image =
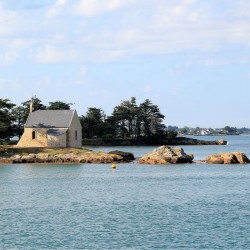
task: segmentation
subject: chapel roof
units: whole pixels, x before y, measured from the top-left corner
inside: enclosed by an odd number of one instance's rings
[[[74,110],[38,110],[29,114],[29,116],[26,122],[25,127],[32,128],[66,128],[70,127],[71,122],[73,118],[73,116],[76,111]]]

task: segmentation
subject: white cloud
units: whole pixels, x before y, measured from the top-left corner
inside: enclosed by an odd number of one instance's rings
[[[67,0],[57,0],[55,4],[53,5],[55,6],[53,6],[46,11],[45,16],[46,18],[50,18],[54,17],[60,13],[63,9],[63,7],[65,7],[67,3]]]
[[[77,74],[75,81],[74,79],[74,84],[79,85],[77,86],[85,85],[86,83],[86,77],[88,73],[88,70],[86,66],[81,66],[79,70],[78,76]]]
[[[132,0],[107,0],[103,1],[97,0],[80,0],[79,2],[74,9],[75,14],[81,15],[84,16],[95,16],[103,13],[115,11],[124,7],[131,4],[132,3],[136,1]]]
[[[14,50],[8,50],[10,51],[6,51],[2,54],[0,54],[0,66],[7,66],[9,65],[16,60],[19,56],[19,55],[18,51]]]
[[[35,50],[36,51],[31,51],[31,57],[34,57],[35,61],[35,62],[43,64],[50,63],[57,63],[68,62],[78,60],[79,56],[77,52],[74,48],[63,48],[59,47],[59,48],[53,45],[45,45],[44,47],[40,47]]]
[[[101,50],[99,51],[89,58],[89,60],[93,62],[102,63],[116,61],[123,58],[125,55],[126,54],[124,50]]]
[[[13,31],[17,24],[18,15],[16,11],[12,11],[3,9],[0,2],[0,37],[5,37],[11,34],[12,34]]]
[[[210,56],[200,61],[201,64],[209,67],[212,66],[230,65],[235,64],[239,64],[237,65],[244,64],[249,64],[250,60],[250,56],[249,55],[245,55],[239,54],[239,56],[237,52],[233,53],[231,51],[231,54],[230,54],[226,56],[219,55],[221,56],[209,54],[211,55]]]
[[[218,11],[220,3],[214,0],[209,1],[185,0],[174,1],[158,0],[154,2],[150,0],[82,0],[76,1],[58,0],[37,10],[18,11],[5,9],[0,5],[0,46],[5,51],[16,50],[17,54],[25,55],[34,62],[41,63],[77,62],[84,64],[88,61],[100,63],[121,60],[129,57],[133,58],[148,55],[160,55],[185,52],[190,53],[207,53],[224,50],[225,45],[229,47],[235,45],[250,47],[250,13],[245,10],[250,4],[242,0],[236,1],[228,0],[222,11]]]

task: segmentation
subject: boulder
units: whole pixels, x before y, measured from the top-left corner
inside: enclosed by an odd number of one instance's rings
[[[76,163],[79,161],[76,159],[76,155],[72,153],[67,153],[69,154],[58,154],[53,156],[53,162],[56,163]]]
[[[18,154],[13,155],[11,158],[10,156],[10,160],[14,163],[21,163],[22,161],[22,156]]]
[[[220,154],[224,162],[224,164],[235,164],[239,163],[236,157],[233,153],[222,153]]]
[[[224,139],[220,139],[216,141],[218,145],[227,145],[227,141],[223,140]]]
[[[53,156],[47,153],[40,153],[36,154],[36,161],[40,163],[46,163],[53,162]]]
[[[228,152],[226,153],[221,153],[216,155],[216,154],[209,156],[206,157],[206,163],[213,164],[241,164],[250,163],[250,161],[244,153],[240,152]]]
[[[109,152],[109,154],[113,154],[118,155],[122,157],[123,157],[124,161],[128,161],[129,162],[135,160],[134,154],[129,152],[125,152],[117,150]]]
[[[137,161],[138,164],[168,164],[187,163],[192,163],[194,157],[191,155],[186,154],[182,148],[175,148],[168,146],[161,146],[157,148],[152,152],[148,153]]]
[[[0,164],[13,164],[13,160],[10,158],[0,157]]]
[[[21,158],[21,162],[24,163],[35,163],[36,161],[36,154],[30,154],[26,155],[23,155]]]
[[[246,153],[238,152],[233,152],[233,153],[236,157],[238,162],[241,164],[250,163],[250,161],[246,155],[244,154]]]
[[[214,154],[210,156],[207,156],[206,159],[206,163],[215,164],[223,164],[224,162],[223,158],[219,155]]]

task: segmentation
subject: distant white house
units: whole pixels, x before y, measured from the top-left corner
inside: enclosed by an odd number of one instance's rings
[[[24,132],[20,140],[17,145],[17,147],[41,147],[60,148],[58,147],[67,148],[73,147],[76,148],[80,148],[82,145],[82,129],[80,121],[76,111],[74,110],[38,110],[30,113],[29,115],[24,128]]]
[[[201,135],[207,135],[212,134],[212,131],[209,129],[201,129],[201,131],[199,131]]]

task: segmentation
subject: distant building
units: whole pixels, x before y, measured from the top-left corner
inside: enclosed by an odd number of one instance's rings
[[[201,129],[200,134],[203,135],[208,135],[212,134],[211,130],[209,129]]]
[[[76,148],[80,148],[82,145],[82,129],[80,121],[76,111],[74,110],[38,110],[30,113],[25,125],[23,134],[20,140],[17,145],[17,147],[41,147],[60,148],[58,147],[67,148],[73,147]]]

